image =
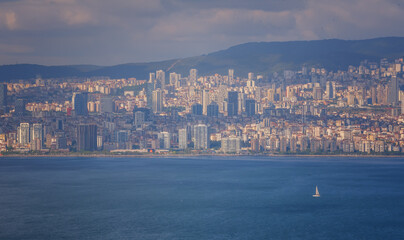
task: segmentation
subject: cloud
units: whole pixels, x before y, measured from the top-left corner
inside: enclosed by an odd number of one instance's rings
[[[222,49],[240,43],[252,41],[276,41],[321,39],[328,38],[359,39],[382,36],[404,36],[404,30],[401,25],[404,20],[404,4],[394,0],[265,0],[151,0],[7,0],[0,0],[0,47],[0,64],[14,62],[18,57],[22,62],[31,61],[35,63],[58,64],[90,63],[95,64],[115,64],[129,62],[149,61],[191,56]],[[26,51],[18,52],[16,46],[24,46]]]

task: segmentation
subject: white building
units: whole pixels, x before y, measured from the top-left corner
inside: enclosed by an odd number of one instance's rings
[[[193,127],[194,135],[194,149],[208,149],[209,147],[209,138],[208,127],[204,124],[198,124]]]
[[[179,129],[178,135],[179,137],[179,149],[187,149],[187,129],[185,128],[183,129]]]
[[[221,148],[222,152],[227,153],[240,153],[241,147],[241,139],[238,137],[228,137],[226,138],[222,138],[221,143]]]
[[[18,140],[20,144],[25,145],[30,143],[30,124],[28,123],[20,123],[20,125],[18,133]]]

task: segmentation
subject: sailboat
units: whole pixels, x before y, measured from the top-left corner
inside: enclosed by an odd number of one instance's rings
[[[315,195],[312,196],[314,197],[320,197],[320,194],[318,190],[318,188],[316,185],[316,191]]]

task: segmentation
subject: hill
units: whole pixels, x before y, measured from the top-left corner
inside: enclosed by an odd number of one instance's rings
[[[76,77],[108,76],[114,78],[120,78],[135,77],[139,79],[148,79],[148,73],[160,69],[177,72],[187,76],[190,68],[196,68],[202,74],[226,74],[229,68],[234,68],[237,76],[246,76],[249,71],[258,74],[267,74],[278,71],[300,69],[303,65],[324,67],[329,70],[347,69],[349,65],[358,65],[363,60],[378,61],[382,58],[392,59],[404,56],[404,37],[387,37],[363,40],[341,40],[337,39],[306,41],[274,42],[253,42],[234,46],[227,49],[200,56],[156,62],[144,63],[131,63],[105,67],[101,66],[85,65],[57,66],[47,66],[28,64],[4,65],[0,67],[0,79],[4,81],[16,79],[29,79],[39,75],[45,78]]]

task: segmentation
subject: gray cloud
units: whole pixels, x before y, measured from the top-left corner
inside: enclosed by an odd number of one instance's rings
[[[253,0],[249,1],[239,0],[118,0],[114,1],[104,0],[0,0],[0,64],[20,63],[24,62],[44,64],[78,64],[85,63],[106,65],[123,63],[159,60],[198,55],[229,47],[235,44],[251,41],[270,41],[305,40],[331,38],[356,39],[384,36],[404,36],[404,29],[400,26],[404,19],[404,2],[393,0],[302,0]]]

